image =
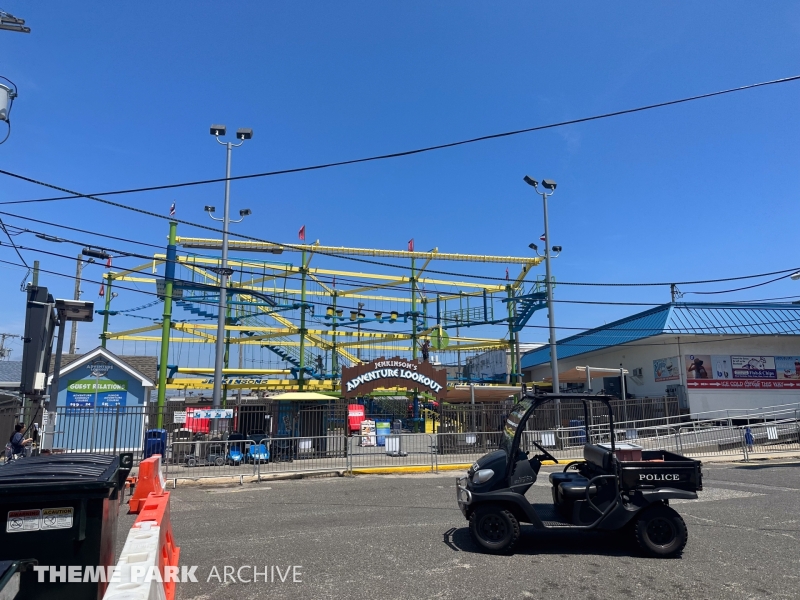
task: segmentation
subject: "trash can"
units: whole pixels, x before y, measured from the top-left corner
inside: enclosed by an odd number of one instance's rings
[[[167,431],[164,429],[150,429],[145,432],[144,450],[144,454],[143,458],[146,459],[153,455],[158,454],[165,458],[165,456],[167,437]]]
[[[391,426],[390,422],[386,421],[377,421],[376,424],[376,430],[377,446],[385,446],[385,442],[386,436],[391,433]]]
[[[392,422],[392,433],[395,434],[400,434],[402,431],[402,420],[400,419],[394,419]]]
[[[106,583],[83,581],[84,567],[105,568],[115,564],[116,532],[121,490],[132,466],[132,453],[124,453],[118,456],[89,453],[46,454],[15,461],[0,468],[0,513],[4,522],[0,534],[0,560],[35,559],[40,566],[55,567],[53,580],[61,572],[68,574],[70,568],[81,567],[81,582],[52,581],[49,573],[44,573],[44,582],[38,582],[38,574],[33,569],[20,573],[20,597],[30,600],[58,599],[62,598],[96,600],[104,594]]]

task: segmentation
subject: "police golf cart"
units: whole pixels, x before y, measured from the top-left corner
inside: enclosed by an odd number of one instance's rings
[[[493,553],[509,553],[520,537],[520,523],[529,523],[538,530],[625,530],[633,533],[638,544],[646,554],[656,557],[672,557],[681,555],[687,541],[687,529],[682,517],[668,505],[672,499],[697,499],[697,491],[702,490],[701,462],[664,450],[641,450],[641,458],[620,461],[614,436],[614,416],[609,397],[596,395],[539,393],[523,387],[522,400],[514,406],[503,427],[499,449],[482,457],[470,468],[467,477],[457,479],[457,502],[469,525],[471,536],[482,550]],[[563,465],[535,440],[532,431],[526,431],[526,425],[539,407],[557,401],[578,401],[583,404],[585,444],[583,449],[584,461],[569,462],[561,472],[550,473],[552,503],[540,504],[528,502],[525,494],[535,482],[543,460],[550,460]],[[607,417],[597,415],[590,407],[599,406],[607,409]],[[530,457],[527,447],[535,448],[540,452]]]

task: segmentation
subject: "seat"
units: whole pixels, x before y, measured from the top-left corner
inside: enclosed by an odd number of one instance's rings
[[[613,466],[614,456],[611,450],[602,446],[593,444],[586,444],[584,447],[584,459],[589,463],[594,465],[606,473],[613,473]]]
[[[568,504],[580,500],[586,499],[586,491],[589,480],[582,477],[579,479],[563,482],[558,485],[558,495],[560,503]],[[597,485],[591,484],[589,492],[590,497],[595,495],[597,491]]]
[[[565,472],[556,472],[550,473],[549,478],[550,483],[556,486],[561,483],[568,481],[572,481],[576,479],[583,479],[583,476],[579,472],[575,471],[569,471]]]

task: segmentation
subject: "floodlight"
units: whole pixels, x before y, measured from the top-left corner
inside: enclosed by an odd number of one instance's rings
[[[557,186],[556,182],[552,180],[544,179],[546,180],[542,180],[542,184],[546,189],[551,190],[555,190]]]
[[[61,318],[67,321],[93,322],[93,302],[87,301],[82,301],[59,299],[55,299],[55,308]]]
[[[524,181],[528,184],[534,187],[537,187],[538,183],[538,182],[527,175],[525,176],[524,177]]]
[[[215,207],[213,206],[206,205],[204,208],[205,211],[209,213],[214,213],[215,211]]]
[[[223,125],[213,125],[210,127],[210,131],[211,135],[218,136],[224,136],[226,133],[226,127]]]
[[[790,276],[792,280],[800,280],[800,271],[794,273]]]
[[[251,215],[252,213],[251,209],[247,208],[239,211],[239,215],[242,217],[245,217]]]
[[[534,243],[530,243],[529,246],[529,248],[535,251],[538,251],[538,246]]]
[[[236,133],[236,137],[241,140],[247,140],[252,139],[253,134],[253,130],[248,128],[239,128]]]
[[[562,251],[562,247],[560,246],[553,246],[552,249],[553,252],[560,252]]]
[[[111,257],[106,251],[89,248],[82,248],[82,255],[102,259],[107,259]]]

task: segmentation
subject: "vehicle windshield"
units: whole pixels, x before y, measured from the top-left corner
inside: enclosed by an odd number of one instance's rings
[[[500,449],[504,450],[510,457],[514,438],[521,421],[525,414],[532,407],[532,401],[526,398],[514,406],[513,410],[508,416],[503,427],[500,445]]]

